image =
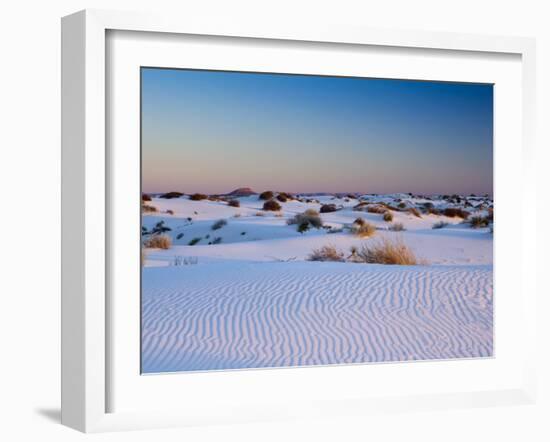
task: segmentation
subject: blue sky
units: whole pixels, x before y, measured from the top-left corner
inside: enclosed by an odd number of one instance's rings
[[[317,76],[142,68],[142,183],[144,192],[180,191],[184,192],[225,193],[239,187],[251,187],[258,192],[268,189],[292,192],[353,192],[376,193],[408,192],[419,193],[492,193],[493,171],[493,85]]]

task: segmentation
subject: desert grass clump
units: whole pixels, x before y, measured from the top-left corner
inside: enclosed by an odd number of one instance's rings
[[[143,213],[151,213],[158,212],[158,210],[156,207],[144,204],[143,203],[141,207]]]
[[[198,201],[207,199],[208,197],[207,195],[199,193],[195,193],[191,195],[190,195],[189,199],[193,201]]]
[[[162,234],[160,235],[153,235],[145,241],[145,247],[150,248],[168,249],[171,247],[172,243],[171,237],[167,235]]]
[[[388,228],[388,230],[397,232],[406,230],[403,224],[399,222],[394,222],[396,223],[392,223]]]
[[[400,265],[418,265],[419,261],[412,250],[400,239],[391,240],[387,238],[383,238],[377,241],[370,241],[355,252],[356,258],[359,262],[371,264]]]
[[[364,238],[373,236],[376,232],[376,227],[372,224],[365,221],[361,218],[358,218],[352,225],[350,229],[351,233],[359,237]],[[360,223],[356,221],[361,220]]]
[[[323,204],[320,209],[320,213],[325,213],[336,212],[338,209],[336,205],[334,204]]]
[[[212,231],[213,230],[217,230],[227,225],[227,221],[225,219],[221,219],[217,221],[211,226]]]
[[[416,208],[409,208],[407,212],[419,218],[423,218],[422,217],[418,209]]]
[[[387,208],[381,205],[377,204],[372,204],[374,205],[368,205],[367,207],[367,211],[368,213],[383,214],[387,211]]]
[[[392,222],[393,220],[393,215],[390,211],[386,211],[383,215],[383,220],[387,222]]]
[[[228,205],[232,207],[240,207],[240,201],[235,199],[232,199],[227,202]]]
[[[443,215],[449,217],[459,217],[465,220],[466,219],[470,216],[470,212],[460,208],[447,208],[443,210]]]
[[[276,198],[278,201],[283,202],[283,203],[288,201],[287,195],[283,193],[279,193]]]
[[[152,199],[150,195],[143,193],[142,196],[142,201],[152,201]]]
[[[326,245],[319,248],[315,249],[311,252],[307,258],[308,261],[319,261],[324,262],[328,261],[335,262],[344,262],[344,255],[341,251],[337,250],[334,245]]]
[[[274,196],[274,195],[273,191],[264,191],[259,195],[259,199],[264,200],[271,200]]]
[[[277,201],[270,199],[272,200],[266,201],[263,205],[263,210],[266,211],[277,211],[281,210],[281,206]]]
[[[488,218],[486,217],[478,216],[474,216],[469,219],[469,222],[472,228],[475,228],[488,227],[490,223]]]
[[[301,233],[309,229],[309,227],[322,228],[323,224],[322,220],[318,212],[314,209],[307,209],[305,212],[297,214],[293,217],[288,219],[287,222],[288,225],[298,225],[298,231],[302,229]]]
[[[449,225],[449,223],[444,221],[440,221],[438,222],[437,222],[432,225],[432,229],[440,229],[445,227]]]
[[[174,215],[174,211],[170,209],[167,209],[166,212],[166,214],[173,215]]]

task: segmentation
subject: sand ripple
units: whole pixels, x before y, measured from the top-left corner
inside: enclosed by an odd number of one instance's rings
[[[492,266],[449,266],[405,267],[331,263],[235,263],[144,269],[142,303],[142,369],[143,373],[376,362],[492,356],[493,350]]]

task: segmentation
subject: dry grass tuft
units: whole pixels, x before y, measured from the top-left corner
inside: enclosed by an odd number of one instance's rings
[[[388,227],[388,230],[393,231],[402,231],[406,230],[403,224],[398,222],[395,222]]]
[[[168,249],[171,247],[172,243],[171,237],[167,235],[162,234],[160,235],[154,235],[145,241],[145,247],[150,248]]]
[[[158,210],[156,207],[145,204],[142,204],[141,208],[143,213],[151,213],[158,212]]]
[[[344,262],[344,255],[341,251],[337,250],[335,246],[331,245],[326,245],[319,248],[313,250],[308,257],[307,260],[312,261],[319,261],[326,262],[324,261],[340,262]]]
[[[168,199],[179,198],[184,195],[183,193],[179,192],[168,192],[163,194],[158,198]]]
[[[422,218],[421,214],[417,208],[409,208],[407,212],[419,218]]]
[[[392,222],[393,220],[393,215],[390,211],[386,211],[383,215],[383,220],[387,222]]]
[[[387,238],[382,238],[377,241],[370,241],[354,253],[359,261],[360,262],[374,264],[397,265],[418,265],[419,261],[412,250],[400,239],[391,240]]]
[[[459,208],[445,208],[442,214],[448,217],[459,217],[463,219],[467,219],[470,215],[470,212],[467,211]]]
[[[440,221],[438,222],[437,222],[432,225],[432,229],[440,229],[445,227],[449,225],[449,223],[444,221]]]
[[[360,218],[353,223],[350,229],[351,233],[359,237],[364,238],[373,236],[376,232],[376,227],[372,224],[365,221],[361,218]],[[359,223],[356,221],[361,220]]]
[[[387,208],[380,204],[375,204],[373,205],[368,205],[367,207],[367,211],[368,213],[383,214],[387,211]]]
[[[320,209],[320,213],[326,213],[335,212],[339,209],[338,208],[335,204],[323,204]]]
[[[490,223],[488,217],[476,216],[469,218],[469,221],[472,228],[475,228],[488,227]]]
[[[240,201],[235,199],[227,201],[227,204],[232,207],[240,207]]]
[[[150,195],[143,193],[142,196],[142,201],[151,201],[152,199]]]

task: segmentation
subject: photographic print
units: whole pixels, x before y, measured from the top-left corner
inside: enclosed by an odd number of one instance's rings
[[[484,84],[270,73],[236,72],[142,67],[141,74],[141,366],[142,374],[493,357],[493,84]]]

